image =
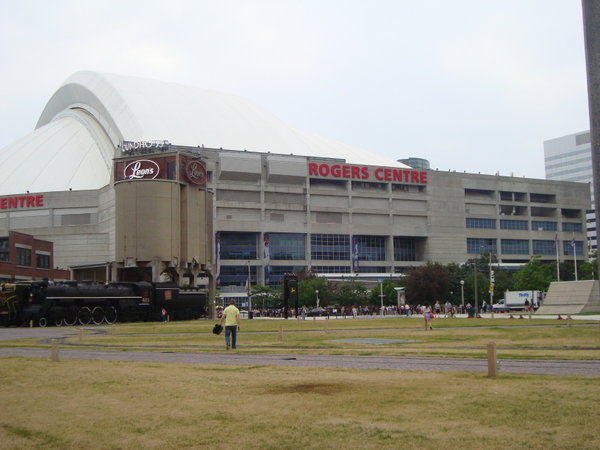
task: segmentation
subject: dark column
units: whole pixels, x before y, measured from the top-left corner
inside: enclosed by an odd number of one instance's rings
[[[582,0],[584,31],[585,50],[586,56],[590,125],[593,177],[594,201],[596,222],[596,227],[600,226],[600,114],[600,2],[596,0]],[[598,266],[600,275],[600,258],[598,258]]]

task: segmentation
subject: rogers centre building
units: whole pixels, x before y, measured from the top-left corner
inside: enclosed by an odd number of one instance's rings
[[[108,280],[178,280],[179,284],[243,291],[249,273],[253,283],[278,285],[284,273],[308,270],[328,276],[356,276],[362,280],[389,277],[428,262],[462,263],[478,254],[492,252],[503,264],[528,262],[535,254],[546,260],[573,260],[573,251],[585,258],[585,212],[591,202],[588,184],[417,169],[372,153],[288,126],[259,107],[239,97],[150,80],[91,72],[80,72],[71,76],[50,98],[33,132],[0,150],[3,176],[0,182],[0,236],[16,230],[54,243],[55,266],[71,269],[75,279]]]

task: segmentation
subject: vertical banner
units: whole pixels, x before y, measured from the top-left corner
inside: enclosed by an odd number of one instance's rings
[[[216,232],[215,239],[215,271],[216,269],[215,278],[215,284],[217,288],[220,286],[220,232]]]
[[[352,271],[355,272],[355,273],[359,271],[359,257],[358,244],[358,240],[357,236],[353,236],[352,239],[352,247],[351,251],[352,265]]]
[[[263,254],[264,276],[264,285],[267,286],[270,284],[270,246],[269,233],[264,233],[263,240]]]

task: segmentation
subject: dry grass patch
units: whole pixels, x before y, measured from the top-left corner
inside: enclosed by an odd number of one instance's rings
[[[492,449],[501,448],[597,448],[596,426],[600,418],[600,394],[597,377],[504,375],[491,379],[481,374],[410,372],[272,367],[234,367],[66,360],[56,363],[37,359],[1,358],[0,372],[3,382],[0,386],[0,448],[120,448],[230,448],[269,449],[290,448],[436,448]]]

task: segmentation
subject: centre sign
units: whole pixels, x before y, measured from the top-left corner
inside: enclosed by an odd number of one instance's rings
[[[408,168],[400,168],[363,166],[347,164],[337,164],[308,162],[308,175],[317,177],[336,178],[341,178],[364,181],[389,182],[408,183],[427,184],[427,171],[419,171]]]

